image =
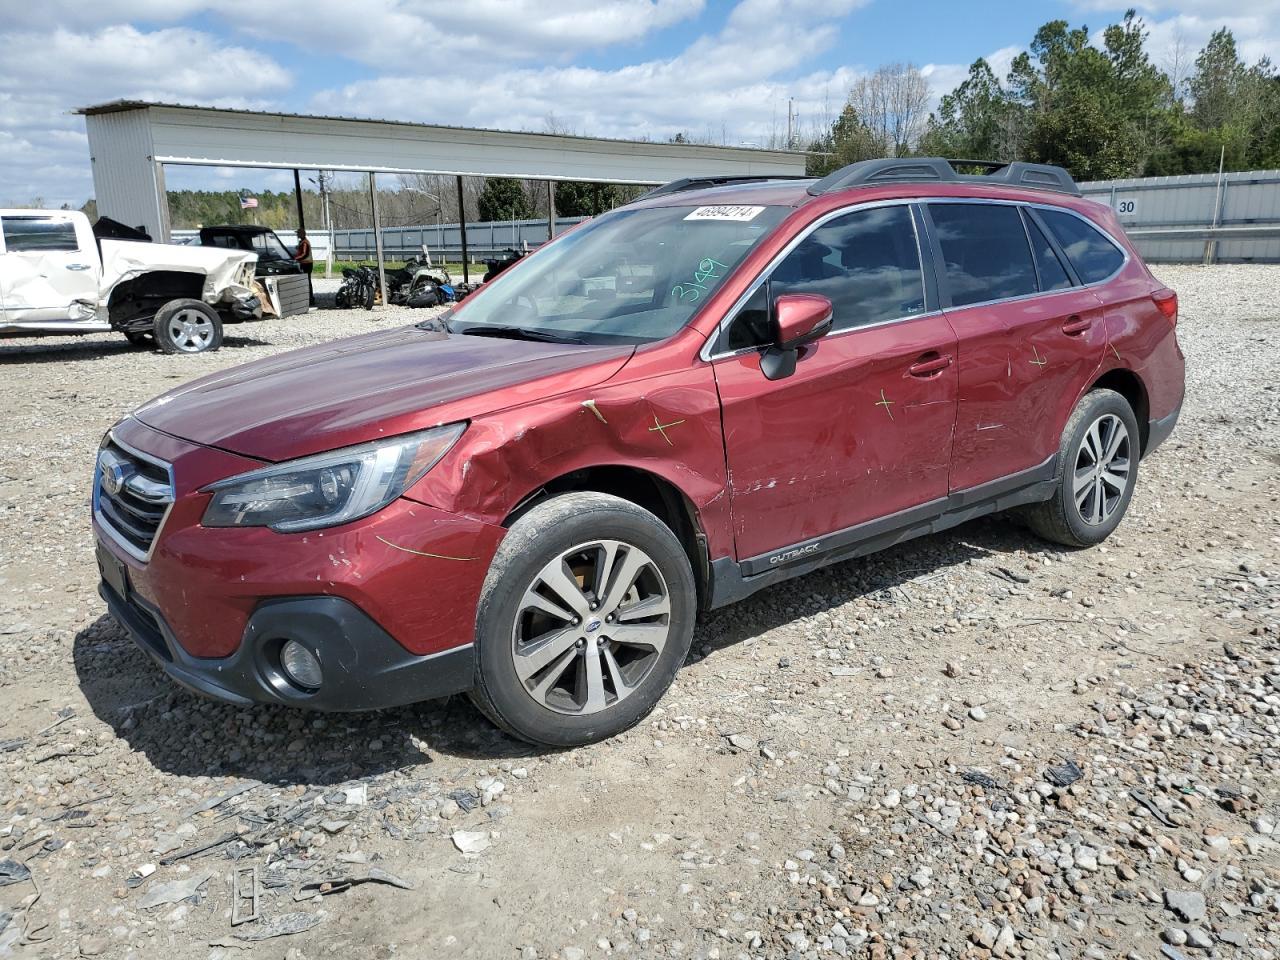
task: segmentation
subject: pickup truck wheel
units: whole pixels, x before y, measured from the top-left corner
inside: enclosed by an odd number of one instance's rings
[[[140,331],[126,331],[124,335],[130,344],[136,347],[147,347],[153,345],[153,339],[151,333]]]
[[[201,301],[193,299],[178,299],[165,304],[156,314],[153,325],[154,337],[161,351],[168,354],[187,353],[198,353],[217,349],[222,345],[223,335],[221,319],[214,309]]]
[[[1057,465],[1058,481],[1052,497],[1027,509],[1025,515],[1031,530],[1046,540],[1072,547],[1092,546],[1105,540],[1121,522],[1131,498],[1136,483],[1140,450],[1140,435],[1134,412],[1122,395],[1107,389],[1096,389],[1081,400],[1064,429]]]
[[[666,691],[689,651],[696,614],[696,590],[688,556],[672,531],[657,516],[626,500],[604,494],[583,492],[560,495],[533,508],[513,524],[500,546],[482,590],[477,619],[477,679],[471,698],[490,719],[509,733],[536,744],[557,747],[584,745],[614,736],[645,718]]]

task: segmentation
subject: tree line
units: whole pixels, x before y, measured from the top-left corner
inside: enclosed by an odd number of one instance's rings
[[[1242,59],[1230,29],[1219,29],[1192,62],[1179,43],[1164,68],[1153,62],[1147,44],[1149,34],[1141,18],[1131,9],[1120,23],[1107,26],[1095,44],[1087,27],[1072,28],[1065,19],[1047,22],[1036,33],[1028,49],[1014,59],[1005,79],[998,78],[986,59],[974,61],[965,80],[942,98],[935,113],[927,114],[928,90],[922,73],[911,64],[891,64],[858,81],[831,127],[809,143],[808,172],[817,176],[858,160],[887,156],[934,155],[968,159],[1041,162],[1064,166],[1079,180],[1216,172],[1220,158],[1226,170],[1280,168],[1280,78],[1268,58],[1249,64]]]
[[[215,191],[183,189],[167,191],[172,229],[194,229],[204,226],[235,224],[257,224],[277,230],[293,230],[299,221],[294,191],[251,190],[244,189]],[[378,197],[380,217],[383,227],[458,223],[459,204],[454,176],[408,175],[379,178]],[[547,182],[497,178],[464,178],[463,199],[469,221],[478,221],[546,218]],[[556,216],[565,218],[596,215],[634,198],[643,188],[606,184],[559,182],[554,185]],[[372,207],[367,185],[325,186],[333,229],[367,229],[372,223]],[[306,223],[313,232],[324,227],[324,199],[318,189],[308,188],[301,194]],[[241,196],[250,196],[258,200],[256,208],[242,209]],[[82,209],[96,217],[96,206],[92,200]]]

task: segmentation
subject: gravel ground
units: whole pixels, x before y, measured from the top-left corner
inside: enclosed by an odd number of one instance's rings
[[[43,957],[562,957],[986,957],[1280,957],[1280,479],[1280,401],[1272,362],[1280,329],[1280,267],[1160,268],[1180,296],[1190,395],[1177,433],[1143,468],[1129,516],[1106,546],[1080,553],[1045,547],[1011,519],[992,518],[779,586],[701,620],[689,663],[650,720],[617,740],[572,752],[539,753],[496,732],[461,698],[376,714],[321,717],[278,708],[236,709],[194,698],[170,684],[106,617],[97,595],[86,488],[97,438],[117,417],[178,380],[276,352],[423,315],[330,311],[233,329],[222,352],[178,359],[135,350],[116,338],[0,342],[6,421],[0,455],[0,956]],[[232,870],[258,871],[260,919],[233,926]]]

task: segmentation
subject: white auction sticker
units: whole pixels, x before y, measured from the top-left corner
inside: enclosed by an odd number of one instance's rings
[[[683,219],[688,220],[710,220],[744,222],[751,221],[766,208],[762,206],[732,205],[700,206]]]

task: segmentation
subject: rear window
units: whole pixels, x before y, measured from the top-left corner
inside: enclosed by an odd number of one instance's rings
[[[1037,278],[1018,207],[1011,205],[947,203],[929,205],[944,260],[946,278],[953,306],[961,306],[1033,294],[1037,292]]]
[[[1094,283],[1107,279],[1119,269],[1124,260],[1124,255],[1115,244],[1083,219],[1070,213],[1042,209],[1038,212],[1063,249],[1077,273],[1085,283]]]
[[[78,250],[74,222],[46,217],[19,217],[4,217],[2,224],[6,250],[10,252],[72,252]]]

